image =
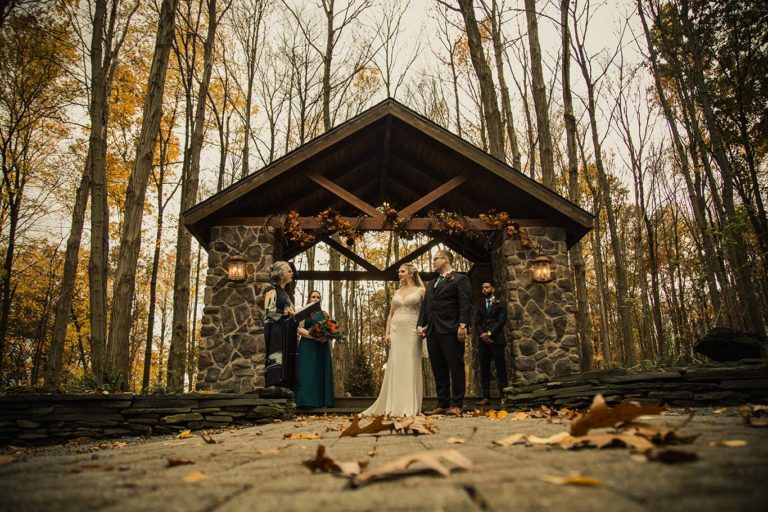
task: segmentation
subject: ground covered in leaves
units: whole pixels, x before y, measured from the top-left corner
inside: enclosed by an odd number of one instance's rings
[[[299,417],[292,421],[257,427],[203,432],[185,432],[173,437],[72,443],[64,446],[40,448],[4,447],[0,452],[0,499],[14,510],[117,510],[134,509],[157,510],[404,510],[664,510],[761,510],[768,502],[768,493],[763,486],[768,473],[768,407],[757,405],[734,408],[672,410],[629,402],[610,408],[598,394],[589,411],[539,409],[523,412],[477,410],[460,417],[363,418],[326,416]]]

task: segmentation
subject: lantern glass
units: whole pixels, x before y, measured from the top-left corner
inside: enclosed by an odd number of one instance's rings
[[[551,281],[551,271],[550,264],[551,262],[549,258],[545,256],[540,256],[535,259],[532,267],[533,273],[533,280],[536,282],[545,283]]]
[[[229,259],[227,273],[228,271],[228,279],[231,281],[244,281],[246,278],[246,270],[245,261],[242,257],[238,255],[234,255]]]

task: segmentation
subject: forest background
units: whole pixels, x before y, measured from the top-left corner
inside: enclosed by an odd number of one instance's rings
[[[768,306],[768,218],[765,207],[768,185],[768,7],[760,0],[630,0],[601,2],[574,0],[2,0],[0,12],[0,387],[38,385],[78,390],[106,387],[157,393],[194,389],[197,341],[207,256],[179,222],[179,213],[389,96],[394,98],[596,214],[594,230],[571,250],[583,369],[691,362],[693,341],[716,325],[765,335]],[[393,285],[375,282],[300,283],[296,296],[299,303],[313,287],[322,290],[325,305],[349,336],[334,348],[337,393],[374,393],[386,358],[382,333]],[[382,267],[420,242],[370,234],[356,244],[356,252]],[[297,268],[354,268],[354,263],[321,245],[296,259]],[[428,255],[416,263],[428,271]]]

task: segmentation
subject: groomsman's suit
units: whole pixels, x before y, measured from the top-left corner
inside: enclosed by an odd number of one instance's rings
[[[468,278],[464,275],[451,272],[432,280],[426,286],[426,292],[421,307],[418,326],[426,327],[427,346],[436,384],[438,408],[445,409],[456,407],[462,408],[465,392],[464,342],[459,341],[457,332],[460,324],[468,326],[471,318],[471,286]]]
[[[503,328],[507,318],[507,309],[505,303],[493,296],[489,298],[483,297],[476,310],[478,342],[478,350],[482,396],[483,399],[490,399],[491,361],[493,361],[497,371],[497,380],[499,395],[503,397],[503,390],[508,384],[508,380],[505,356],[505,350],[506,340]],[[485,341],[479,337],[484,333],[490,333],[490,342]]]

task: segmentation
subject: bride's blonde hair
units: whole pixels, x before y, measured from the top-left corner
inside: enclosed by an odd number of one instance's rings
[[[417,287],[424,288],[424,284],[422,280],[419,275],[417,267],[412,263],[408,262],[400,265],[407,270],[408,274],[411,278],[412,283]]]

